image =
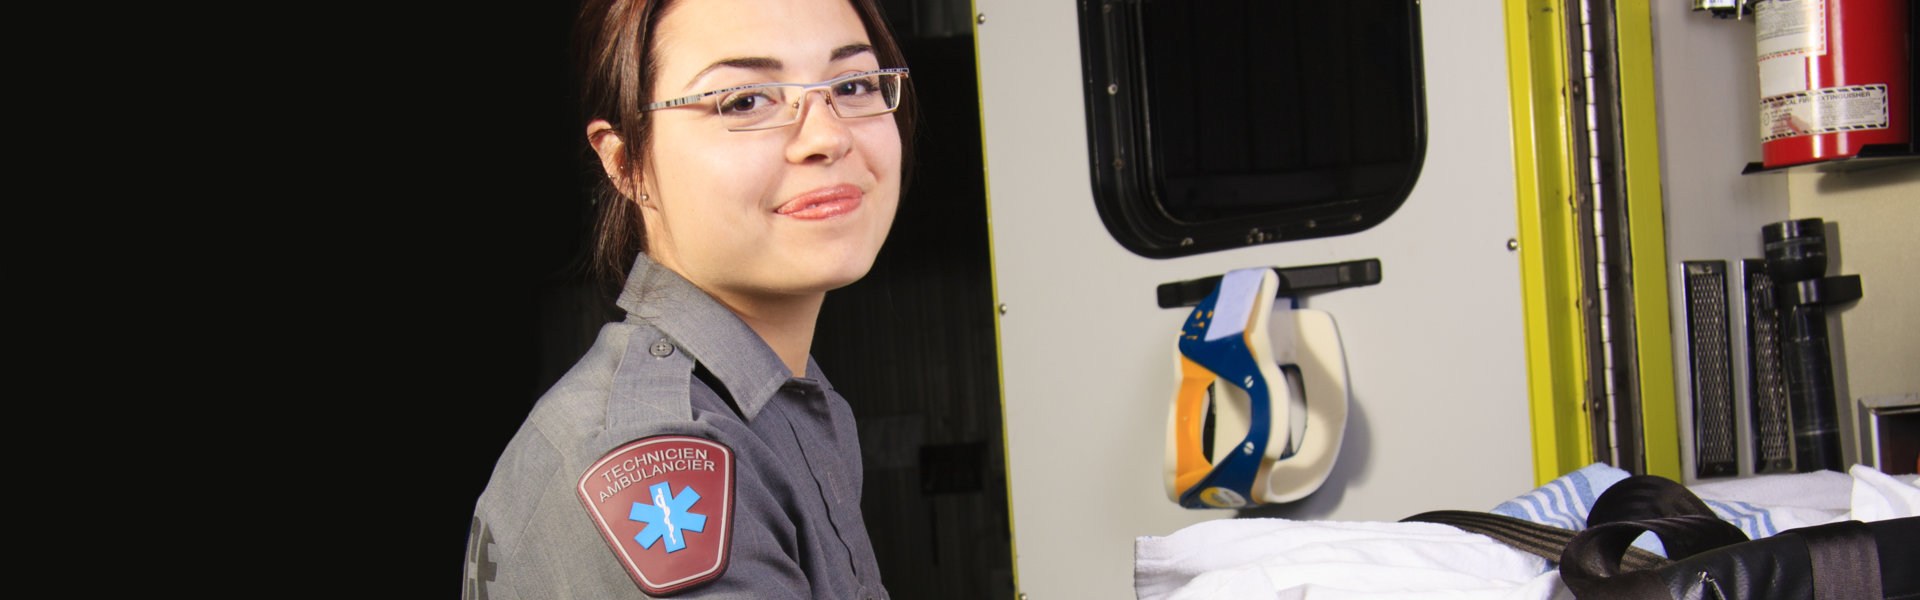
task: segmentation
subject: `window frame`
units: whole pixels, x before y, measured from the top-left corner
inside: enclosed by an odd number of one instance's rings
[[[1160,200],[1165,194],[1165,176],[1151,141],[1153,137],[1144,31],[1140,26],[1143,0],[1083,0],[1079,3],[1083,77],[1091,183],[1098,212],[1111,237],[1129,250],[1144,257],[1162,259],[1262,244],[1343,235],[1364,231],[1384,221],[1404,203],[1419,178],[1426,152],[1427,128],[1419,2],[1398,0],[1407,4],[1409,87],[1413,91],[1409,115],[1411,157],[1406,175],[1390,193],[1355,197],[1338,197],[1254,214],[1203,221],[1184,221],[1169,212]]]

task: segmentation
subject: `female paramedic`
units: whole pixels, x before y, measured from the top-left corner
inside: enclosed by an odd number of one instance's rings
[[[604,327],[590,351],[541,398],[500,459],[475,509],[465,589],[469,598],[887,598],[860,510],[862,469],[852,413],[808,356],[824,295],[865,275],[886,237],[899,202],[911,120],[903,109],[908,69],[872,0],[588,0],[576,30],[586,115],[585,136],[607,176],[599,203],[595,260],[627,278],[617,301],[627,317]]]

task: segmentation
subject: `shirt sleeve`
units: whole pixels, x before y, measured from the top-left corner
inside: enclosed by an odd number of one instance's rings
[[[496,480],[495,484],[532,493],[500,495],[501,502],[484,503],[476,512],[467,555],[467,574],[462,597],[476,600],[534,598],[584,599],[648,598],[582,504],[574,487],[581,474],[557,469],[517,482]],[[793,553],[799,548],[794,528],[784,509],[766,490],[759,473],[749,461],[734,461],[735,484],[725,571],[717,578],[664,597],[704,600],[742,598],[808,598],[810,585]],[[509,472],[550,462],[536,452],[521,451],[502,458],[503,469]],[[636,561],[665,554],[656,548],[654,554],[636,553]]]

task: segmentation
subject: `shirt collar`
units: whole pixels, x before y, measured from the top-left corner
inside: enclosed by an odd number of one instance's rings
[[[707,368],[725,386],[746,419],[753,419],[780,388],[795,377],[765,341],[736,315],[677,273],[639,254],[616,304],[628,313],[628,319],[643,321],[659,330],[679,349]],[[823,388],[832,389],[809,355],[805,374]]]

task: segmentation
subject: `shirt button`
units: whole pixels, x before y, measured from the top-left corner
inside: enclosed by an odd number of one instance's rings
[[[671,355],[675,348],[668,342],[663,339],[652,344],[650,348],[650,353],[656,357],[665,357]]]

